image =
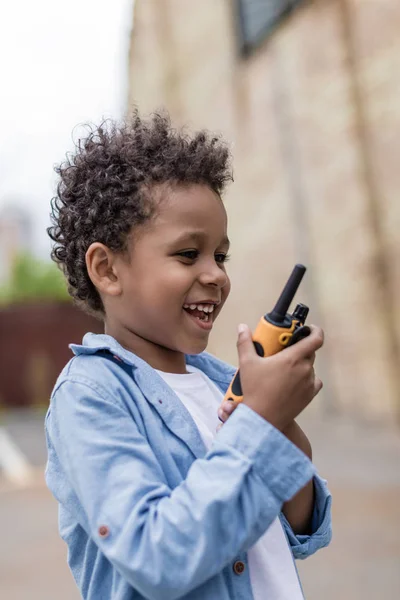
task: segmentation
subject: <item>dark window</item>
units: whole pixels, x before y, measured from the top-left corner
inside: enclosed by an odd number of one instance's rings
[[[247,55],[261,43],[275,28],[282,19],[291,13],[293,9],[303,2],[303,0],[236,0],[237,19],[239,28],[239,38],[240,50],[242,54]]]

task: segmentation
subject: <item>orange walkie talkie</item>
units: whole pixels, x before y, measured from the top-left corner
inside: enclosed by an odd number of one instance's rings
[[[292,315],[287,312],[303,277],[306,269],[303,265],[297,264],[287,282],[273,310],[262,317],[252,337],[257,354],[262,357],[266,357],[270,356],[308,336],[310,333],[310,328],[304,325],[306,319],[309,311],[309,308],[303,304],[298,303]],[[232,401],[238,403],[243,400],[243,396],[240,379],[240,373],[238,369],[233,379],[223,400]]]

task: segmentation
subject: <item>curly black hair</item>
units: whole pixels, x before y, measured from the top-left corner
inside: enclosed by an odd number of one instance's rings
[[[230,153],[225,143],[217,136],[203,130],[190,135],[183,130],[173,129],[167,113],[155,113],[145,120],[135,111],[131,118],[119,124],[112,120],[105,121],[98,127],[90,126],[88,136],[75,144],[75,153],[67,154],[66,160],[54,168],[59,177],[56,196],[51,200],[51,226],[46,230],[54,242],[51,257],[62,270],[67,280],[69,292],[77,305],[87,312],[100,318],[104,318],[104,307],[99,294],[89,277],[86,267],[85,255],[90,245],[97,240],[116,252],[126,252],[131,229],[151,219],[155,213],[155,205],[151,197],[152,188],[159,184],[205,184],[220,196],[232,175],[230,165]]]

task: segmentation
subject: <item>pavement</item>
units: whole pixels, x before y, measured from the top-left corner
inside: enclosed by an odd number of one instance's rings
[[[312,442],[314,461],[321,475],[327,479],[333,495],[333,540],[330,546],[306,560],[297,563],[307,600],[380,600],[400,598],[400,429],[350,421],[341,417],[301,416],[300,423]],[[9,600],[77,600],[79,596],[66,563],[66,547],[57,534],[57,505],[44,484],[43,469],[45,458],[45,446],[43,434],[43,413],[28,412],[4,415],[0,424],[0,433],[5,434],[7,461],[0,456],[0,510],[4,544],[0,544],[0,597]],[[12,464],[22,467],[18,477],[11,476]],[[11,446],[22,461],[12,462],[13,451]],[[8,462],[8,470],[3,467]]]
[[[333,498],[332,516],[333,520],[333,538],[329,547],[322,550],[306,560],[297,562],[307,600],[392,600],[400,598],[400,429],[380,427],[371,423],[358,423],[333,417],[325,420],[299,419],[312,442],[314,461],[321,475],[327,479]]]

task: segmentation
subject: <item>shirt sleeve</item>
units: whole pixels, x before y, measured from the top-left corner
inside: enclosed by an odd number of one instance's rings
[[[311,535],[295,534],[291,526],[283,513],[280,514],[280,518],[285,531],[295,559],[304,559],[310,556],[320,549],[329,545],[332,537],[331,505],[332,499],[327,486],[327,481],[323,479],[316,473],[313,478],[315,494],[314,506],[311,523]]]
[[[134,589],[150,600],[174,600],[185,595],[219,572],[241,552],[247,550],[268,528],[281,511],[283,503],[289,499],[313,477],[315,471],[311,461],[277,430],[247,406],[240,405],[215,438],[212,448],[203,458],[194,460],[184,480],[173,489],[142,430],[136,424],[130,411],[116,393],[112,396],[96,382],[89,382],[82,380],[66,380],[55,391],[46,421],[47,442],[50,449],[46,480],[54,494],[54,482],[61,473],[51,473],[51,453],[55,454],[64,474],[60,486],[65,486],[65,478],[76,496],[76,502],[70,503],[81,525],[114,567]]]

